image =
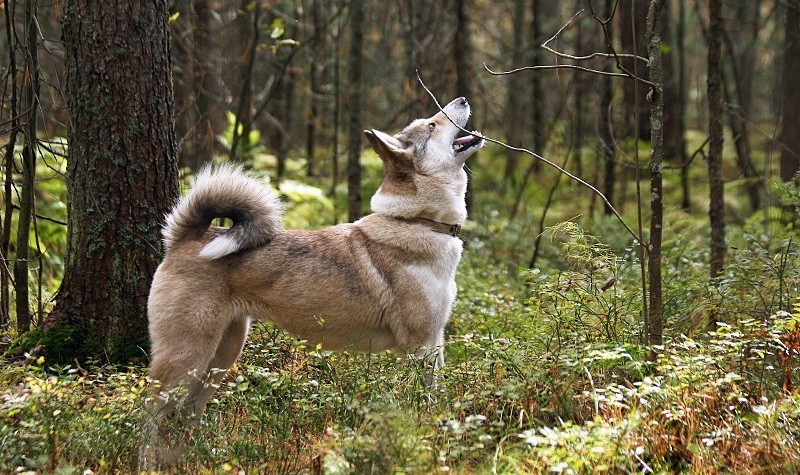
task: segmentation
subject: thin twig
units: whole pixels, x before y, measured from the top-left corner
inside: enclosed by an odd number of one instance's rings
[[[627,223],[621,215],[612,205],[601,191],[589,183],[574,175],[557,164],[525,148],[512,146],[498,140],[487,137],[477,132],[466,130],[455,122],[443,109],[436,97],[428,88],[417,70],[417,77],[420,84],[432,99],[439,110],[447,117],[450,122],[463,132],[471,134],[488,142],[494,143],[511,150],[527,154],[539,160],[556,169],[580,184],[588,188],[602,199],[624,227],[635,240],[640,244],[642,243],[641,239]]]
[[[602,75],[618,77],[629,78],[630,76],[624,73],[617,73],[597,70],[570,64],[547,65],[529,66],[521,67],[506,71],[493,71],[484,63],[484,69],[492,75],[508,75],[527,70],[541,70],[564,69],[573,69],[592,73]]]
[[[589,55],[575,56],[560,52],[549,47],[548,44],[559,36],[578,16],[586,11],[586,9],[581,9],[550,38],[541,45],[541,47],[559,57],[572,60],[579,61],[592,59],[598,57],[616,59],[617,57],[624,58],[628,58],[642,61],[649,65],[649,62],[647,58],[633,54],[619,54],[615,55],[611,53],[596,52]],[[627,77],[627,74],[621,74]]]

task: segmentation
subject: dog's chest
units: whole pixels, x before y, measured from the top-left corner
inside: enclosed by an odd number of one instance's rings
[[[432,313],[446,318],[453,304],[456,294],[455,274],[461,255],[461,241],[455,240],[452,244],[446,247],[440,255],[435,259],[425,265],[415,264],[408,265],[407,270],[423,294]]]

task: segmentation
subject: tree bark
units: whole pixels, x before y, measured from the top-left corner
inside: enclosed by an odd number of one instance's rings
[[[534,149],[537,153],[544,154],[546,132],[545,115],[546,104],[544,86],[539,71],[533,71],[531,78],[532,113],[531,141]],[[538,65],[543,63],[541,45],[545,40],[546,36],[544,30],[546,13],[551,13],[547,7],[552,5],[545,5],[545,0],[532,0],[532,14],[530,30],[531,43],[529,47],[531,54],[531,64]],[[534,172],[538,172],[540,168],[540,160],[534,160]]]
[[[113,362],[123,362],[145,357],[147,344],[146,305],[151,281],[160,259],[160,231],[162,219],[178,195],[176,144],[172,118],[173,110],[166,0],[156,0],[147,2],[67,0],[63,18],[63,40],[66,50],[66,99],[69,112],[68,209],[68,243],[64,276],[55,307],[44,327],[41,342],[51,360],[62,361],[98,356]]]
[[[650,81],[656,87],[652,92],[652,99],[650,108],[651,156],[649,165],[651,190],[650,208],[651,212],[650,233],[647,256],[648,268],[649,312],[646,324],[647,342],[651,348],[650,353],[652,360],[656,353],[652,345],[663,345],[663,308],[662,285],[662,265],[663,197],[662,168],[664,147],[665,102],[663,82],[663,67],[661,47],[662,39],[660,35],[662,30],[661,15],[664,0],[652,0],[648,11],[646,33],[650,66],[649,71]]]
[[[4,193],[3,201],[4,207],[2,232],[0,234],[0,258],[5,260],[0,271],[0,329],[6,329],[10,323],[10,285],[11,275],[9,266],[10,258],[10,241],[13,215],[12,194],[14,159],[15,148],[20,127],[17,95],[18,91],[17,75],[18,71],[16,60],[16,45],[13,40],[13,11],[8,0],[3,1],[6,30],[6,39],[8,43],[9,53],[8,73],[10,82],[9,113],[11,115],[9,137],[8,141],[5,146],[4,161]]]
[[[194,81],[198,122],[195,126],[195,135],[192,161],[196,170],[205,163],[209,162],[213,156],[217,145],[217,137],[225,125],[226,116],[220,106],[217,94],[221,89],[214,58],[215,45],[212,29],[212,7],[209,0],[194,0],[194,22],[195,28],[194,39],[195,77]]]
[[[519,146],[522,140],[522,131],[525,125],[522,121],[521,108],[525,94],[523,89],[522,78],[521,74],[512,74],[509,79],[505,106],[506,126],[506,138],[508,143],[515,146]],[[513,29],[513,40],[511,58],[511,69],[523,66],[525,49],[524,40],[524,0],[514,0]],[[518,151],[506,149],[506,163],[503,180],[507,183],[514,183],[518,165]],[[535,78],[537,71],[532,71]],[[534,0],[534,4],[538,4],[538,0]]]
[[[34,207],[34,193],[37,138],[37,119],[39,111],[39,67],[38,62],[36,16],[38,7],[36,0],[26,0],[25,7],[26,56],[25,69],[27,80],[25,87],[25,108],[26,112],[25,139],[22,154],[22,190],[20,194],[17,235],[17,249],[14,270],[16,301],[17,330],[19,334],[29,331],[31,323],[31,315],[29,303],[29,239]]]
[[[360,163],[361,145],[363,134],[361,111],[363,80],[362,76],[363,60],[362,54],[363,42],[364,0],[351,0],[350,7],[350,18],[351,38],[348,71],[349,94],[348,99],[348,121],[349,125],[348,138],[348,162],[347,166],[348,186],[348,221],[353,222],[360,218],[362,214],[361,179],[361,167]]]
[[[616,172],[616,161],[613,135],[611,126],[613,97],[614,93],[612,77],[605,75],[601,81],[601,97],[598,124],[602,160],[604,170],[603,193],[608,201],[612,206],[616,203],[614,195]],[[604,10],[604,17],[609,18],[614,7],[615,0],[606,0]],[[613,22],[608,22],[607,29],[609,39],[613,41]],[[604,214],[609,215],[614,212],[608,205],[604,205]],[[612,66],[607,62],[603,70],[610,71]]]
[[[648,0],[620,0],[618,8],[620,19],[620,40],[623,52],[643,56],[647,55],[647,46],[645,40],[645,30],[646,16],[648,9]],[[625,93],[624,99],[625,113],[629,120],[630,130],[627,136],[633,136],[634,125],[630,122],[636,117],[636,108],[638,107],[638,119],[639,139],[649,140],[650,136],[649,128],[650,124],[648,103],[645,96],[647,92],[645,87],[639,87],[638,100],[635,94],[635,85],[633,80],[626,80],[623,85]],[[621,63],[626,70],[633,74],[634,70],[633,59],[622,58]]]
[[[687,88],[686,83],[686,48],[684,42],[686,18],[685,7],[687,0],[679,0],[679,14],[677,27],[675,44],[677,49],[678,63],[678,104],[676,110],[679,134],[678,138],[679,142],[678,150],[681,166],[680,174],[681,178],[681,208],[688,213],[691,209],[691,202],[689,182],[689,168],[687,152],[685,109]]]
[[[710,191],[710,202],[709,213],[711,230],[710,257],[710,275],[711,279],[717,279],[723,271],[726,251],[725,236],[726,220],[724,198],[724,181],[722,163],[723,139],[723,108],[721,60],[722,22],[722,0],[710,0],[710,10],[707,93],[709,104],[709,145],[708,168]]]
[[[471,99],[471,81],[470,51],[469,20],[467,14],[467,0],[456,0],[456,18],[457,20],[454,41],[454,60],[456,71],[456,97],[465,97]],[[467,190],[465,196],[465,200],[468,216],[472,214],[474,203],[474,186],[473,182],[470,178],[467,183]],[[479,152],[473,155],[469,162],[474,164],[478,157]],[[474,113],[472,119],[472,124],[477,123]]]
[[[313,31],[313,42],[309,56],[309,72],[308,76],[310,93],[308,114],[306,124],[306,173],[309,178],[316,175],[316,168],[315,157],[317,126],[319,119],[320,112],[319,107],[321,93],[319,82],[319,72],[322,66],[322,58],[320,53],[324,44],[322,20],[321,2],[317,1],[313,1],[310,7],[311,11]]]
[[[793,181],[800,186],[800,177],[798,173],[800,169],[800,116],[794,107],[800,103],[800,57],[800,0],[790,0],[786,7],[786,22],[784,52],[784,62],[782,87],[783,91],[783,118],[781,140],[780,175],[782,180],[786,182]]]

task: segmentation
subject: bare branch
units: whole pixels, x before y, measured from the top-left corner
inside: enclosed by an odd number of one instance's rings
[[[492,75],[510,75],[525,70],[565,69],[574,69],[588,72],[601,75],[620,77],[626,78],[630,77],[628,74],[603,71],[592,69],[570,64],[556,65],[549,65],[529,66],[521,67],[506,71],[492,71],[484,62],[484,69]]]
[[[585,9],[581,9],[550,38],[541,45],[541,47],[559,57],[572,60],[579,61],[592,59],[597,57],[608,58],[630,58],[642,61],[648,64],[649,62],[647,58],[633,54],[616,54],[596,52],[588,55],[579,56],[571,55],[557,51],[549,47],[548,44],[559,36],[578,16],[586,11]],[[629,76],[626,74],[618,74],[622,76]]]
[[[557,164],[525,148],[512,146],[498,140],[487,137],[480,133],[467,130],[457,124],[443,109],[437,98],[428,88],[417,70],[417,77],[420,84],[432,99],[439,110],[447,117],[450,122],[463,132],[471,134],[488,142],[494,143],[511,150],[527,154],[547,164],[582,185],[588,188],[601,198],[637,243],[641,245],[642,241],[639,235],[637,235],[620,214],[612,205],[601,191],[586,181],[574,175]]]

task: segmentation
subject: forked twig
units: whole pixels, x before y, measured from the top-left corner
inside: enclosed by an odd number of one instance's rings
[[[467,130],[456,123],[444,110],[435,96],[426,85],[422,79],[417,69],[417,77],[420,84],[434,102],[439,110],[446,116],[448,120],[460,130],[466,133],[471,134],[488,142],[494,143],[511,150],[527,154],[545,163],[582,185],[588,188],[600,197],[632,237],[636,240],[637,244],[642,245],[642,240],[627,223],[618,211],[613,206],[602,192],[589,183],[566,170],[562,167],[546,158],[527,149],[520,147],[511,146],[501,141],[487,137],[483,134]]]

